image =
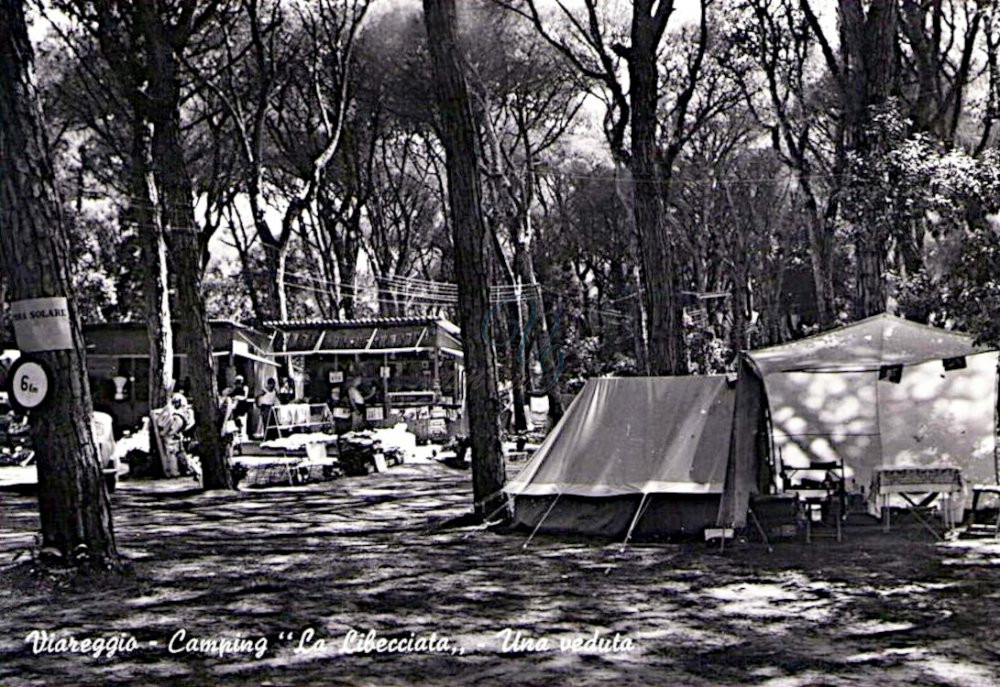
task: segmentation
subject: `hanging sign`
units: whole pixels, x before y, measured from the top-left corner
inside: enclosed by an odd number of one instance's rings
[[[42,407],[49,397],[51,382],[51,376],[47,367],[41,362],[29,358],[21,357],[12,367],[8,376],[8,384],[9,398],[15,408],[22,412],[33,410]]]
[[[949,358],[943,360],[944,371],[951,371],[961,369],[965,369],[967,366],[966,360],[964,356],[957,357]]]
[[[66,350],[73,347],[67,299],[63,297],[29,299],[12,302],[9,307],[18,346],[21,351],[27,353],[47,351]]]

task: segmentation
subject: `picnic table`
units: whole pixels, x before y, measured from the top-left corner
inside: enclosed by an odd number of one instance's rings
[[[245,470],[245,485],[249,487],[264,487],[284,484],[290,486],[308,482],[327,481],[341,476],[337,458],[328,455],[326,443],[312,442],[304,445],[306,456],[241,456],[233,461]]]

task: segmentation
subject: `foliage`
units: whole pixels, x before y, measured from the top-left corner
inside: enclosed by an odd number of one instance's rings
[[[670,19],[657,52],[657,156],[665,171],[662,224],[675,264],[673,290],[722,296],[687,306],[683,335],[693,369],[705,374],[730,368],[736,351],[804,335],[852,316],[861,269],[859,252],[878,245],[887,307],[914,319],[967,330],[989,342],[998,341],[996,260],[1000,170],[995,147],[1000,35],[994,2],[973,11],[960,3],[903,3],[894,22],[898,74],[886,102],[859,111],[846,83],[864,77],[813,1],[743,0],[708,4],[706,24],[696,13]],[[433,312],[456,317],[453,302],[402,303],[398,293],[378,288],[383,278],[453,281],[454,276],[443,154],[433,102],[423,17],[416,5],[358,15],[365,2],[221,2],[200,26],[181,68],[183,136],[206,235],[215,232],[206,266],[209,308],[214,317],[256,318],[269,306],[277,269],[272,247],[281,244],[288,315],[328,317]],[[630,156],[629,26],[633,2],[551,5],[520,0],[459,2],[460,25],[483,158],[483,208],[492,233],[491,270],[496,283],[530,272],[543,289],[546,309],[562,314],[557,339],[566,353],[567,375],[630,374],[646,369],[647,275],[642,273]],[[54,5],[74,21],[50,17],[52,28],[40,46],[39,72],[71,234],[75,284],[86,320],[142,318],[142,267],[127,189],[129,120],[122,86],[100,54],[94,1],[60,0]],[[316,164],[342,124],[333,155],[324,165]],[[345,52],[346,39],[357,20],[353,51]]]

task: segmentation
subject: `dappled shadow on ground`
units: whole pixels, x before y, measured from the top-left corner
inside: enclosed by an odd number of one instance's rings
[[[433,528],[464,512],[470,500],[468,474],[430,465],[400,467],[379,475],[301,487],[226,494],[196,494],[182,481],[124,485],[114,499],[119,542],[135,565],[131,577],[59,589],[36,585],[8,565],[16,552],[31,544],[36,504],[28,497],[3,495],[0,540],[0,685],[70,684],[536,684],[549,683],[826,685],[905,684],[990,685],[1000,661],[1000,584],[1000,544],[932,546],[913,531],[886,538],[865,531],[842,543],[781,544],[770,555],[759,546],[728,547],[724,555],[700,545],[635,545],[622,553],[618,544],[538,536],[525,551],[523,534],[499,534],[471,528]],[[24,637],[35,627],[83,637],[131,633],[140,649],[108,658],[33,653]],[[404,637],[412,633],[448,636],[461,653],[342,654],[343,638],[350,629]],[[182,627],[190,637],[267,637],[263,658],[170,653],[166,644]],[[558,640],[593,635],[630,637],[634,650],[620,653],[562,652]],[[504,651],[502,629],[521,630],[524,638],[548,640],[548,651]],[[309,652],[295,652],[306,627],[328,643]]]

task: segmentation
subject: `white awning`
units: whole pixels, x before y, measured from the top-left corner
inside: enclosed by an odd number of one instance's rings
[[[273,356],[298,356],[321,355],[373,355],[430,352],[436,349],[429,347],[400,347],[396,348],[385,348],[369,349],[365,348],[345,349],[331,349],[311,350],[305,351],[301,350],[286,352],[275,352]]]
[[[281,366],[277,362],[249,352],[250,351],[216,351],[211,354],[215,357],[226,357],[230,355],[234,355],[248,359],[277,368]]]

